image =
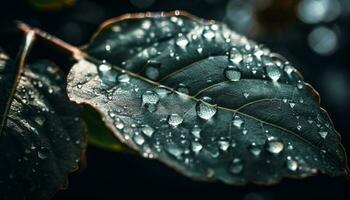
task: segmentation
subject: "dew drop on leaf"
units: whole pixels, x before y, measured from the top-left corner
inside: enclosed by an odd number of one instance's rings
[[[250,94],[248,92],[244,92],[243,95],[246,99],[248,98]]]
[[[205,120],[209,120],[210,119],[216,114],[217,110],[216,106],[210,105],[202,100],[197,102],[196,109],[197,115],[201,118]]]
[[[200,54],[203,52],[203,48],[199,46],[196,51]]]
[[[241,116],[235,115],[232,122],[234,126],[240,129],[243,125],[244,124],[244,120],[240,117]]]
[[[145,142],[145,140],[142,136],[138,134],[139,135],[135,135],[134,138],[134,140],[136,144],[141,145]]]
[[[158,67],[152,66],[147,66],[145,72],[146,76],[152,80],[156,80],[159,76],[159,71]]]
[[[239,81],[241,77],[241,72],[237,69],[232,66],[228,66],[224,71],[225,77],[230,81]]]
[[[269,78],[273,81],[278,81],[281,75],[281,71],[280,71],[279,67],[277,67],[274,63],[270,62],[266,64],[266,72]]]
[[[282,141],[278,139],[274,138],[269,138],[271,139],[268,139],[266,148],[267,150],[268,151],[274,154],[279,154],[284,149],[284,145]]]
[[[198,153],[202,148],[202,145],[198,142],[193,142],[191,143],[192,149],[192,150],[194,153]]]
[[[325,139],[327,137],[328,133],[327,131],[320,131],[319,134],[321,137]]]
[[[253,143],[249,145],[248,149],[251,154],[255,156],[259,156],[262,150],[260,146],[253,142]]]
[[[184,49],[185,49],[185,48],[189,43],[188,39],[184,36],[182,35],[180,35],[177,39],[176,41],[176,45]]]
[[[118,77],[118,81],[121,83],[129,83],[130,79],[130,78],[127,74],[123,74]]]
[[[290,157],[291,156],[288,156],[286,161],[286,165],[288,169],[292,171],[296,171],[298,167],[298,162]]]
[[[153,134],[155,130],[151,127],[147,125],[143,127],[142,126],[141,132],[142,130],[142,134],[143,132],[146,136],[151,137]]]
[[[243,164],[242,160],[238,158],[234,158],[232,162],[229,166],[229,170],[228,168],[229,172],[231,172],[233,174],[238,174],[242,172],[244,167]]]
[[[193,135],[198,138],[200,138],[201,129],[197,126],[199,125],[195,125],[192,129],[191,131],[192,135]]]
[[[170,153],[172,155],[179,159],[180,159],[183,152],[183,150],[175,144],[168,144],[166,148],[166,151]]]
[[[37,153],[39,158],[42,159],[46,159],[47,157],[45,154],[39,151]]]
[[[229,147],[230,143],[229,142],[224,140],[221,140],[217,143],[219,144],[219,148],[223,151],[226,151]]]
[[[235,47],[232,47],[229,52],[229,60],[234,63],[234,64],[239,65],[242,60],[243,60],[243,56],[241,52]]]
[[[120,130],[124,128],[124,123],[119,119],[118,119],[114,122],[114,126],[118,129]]]
[[[181,83],[177,85],[176,90],[177,91],[184,94],[188,94],[189,92],[188,87],[184,84]]]
[[[298,89],[302,89],[303,87],[303,83],[300,81],[298,81],[297,86]]]
[[[159,98],[158,94],[152,91],[149,90],[145,92],[142,96],[142,103],[143,105],[148,104],[157,104],[159,100]]]
[[[171,92],[170,90],[163,86],[160,86],[156,88],[155,91],[159,96],[161,98],[163,98],[170,94]]]
[[[204,38],[206,38],[208,40],[212,40],[215,36],[215,32],[209,28],[205,28],[207,29],[204,29],[203,34]]]
[[[168,123],[173,126],[177,126],[181,124],[183,121],[183,119],[180,115],[176,114],[172,114],[170,115],[169,115],[168,119]]]

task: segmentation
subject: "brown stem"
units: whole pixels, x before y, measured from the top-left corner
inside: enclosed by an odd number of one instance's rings
[[[70,54],[71,54],[74,59],[79,60],[85,57],[85,55],[79,48],[69,44],[58,38],[37,28],[32,27],[29,25],[25,23],[21,22],[17,22],[17,28],[21,31],[25,33],[32,32],[37,36],[37,38],[45,41],[52,44],[57,47]]]
[[[15,95],[17,87],[20,81],[20,79],[24,72],[25,62],[26,59],[30,49],[36,37],[34,36],[36,36],[34,32],[30,30],[29,30],[25,32],[25,37],[24,42],[18,54],[17,58],[15,62],[14,67],[17,67],[16,75],[13,80],[13,84],[12,84],[8,98],[6,102],[6,105],[0,116],[3,116],[0,120],[0,137],[6,125],[6,123],[7,117],[11,107],[11,103]]]

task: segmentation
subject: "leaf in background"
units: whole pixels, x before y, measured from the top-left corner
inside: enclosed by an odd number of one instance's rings
[[[113,134],[105,125],[103,121],[98,119],[101,119],[100,115],[92,108],[88,106],[84,106],[83,112],[82,113],[82,117],[87,126],[89,137],[88,136],[89,144],[92,145],[108,150],[119,152],[126,152],[131,150],[122,143],[117,138],[113,136]]]
[[[47,11],[59,10],[63,8],[70,7],[71,7],[76,4],[76,0],[27,0],[29,5],[38,10]]]
[[[282,57],[232,31],[224,24],[198,19],[192,16],[175,11],[175,13],[125,15],[117,19],[106,22],[96,34],[85,50],[86,54],[71,70],[68,76],[68,94],[70,99],[78,103],[89,104],[102,114],[106,124],[121,141],[149,158],[156,158],[190,177],[203,180],[213,180],[217,179],[230,184],[243,184],[247,182],[266,184],[276,183],[283,177],[303,177],[315,174],[318,170],[332,176],[348,174],[345,152],[340,142],[340,138],[327,114],[319,105],[319,96],[309,84],[305,83],[297,70]]]
[[[0,158],[0,199],[4,200],[9,199],[48,199],[52,197],[57,190],[67,187],[67,175],[71,172],[77,169],[84,152],[86,141],[84,134],[85,129],[79,115],[79,109],[71,103],[66,95],[65,80],[62,74],[56,66],[47,61],[39,61],[25,66],[25,58],[32,40],[32,35],[28,34],[23,50],[20,54],[19,59],[15,61],[8,58],[4,52],[0,50],[0,103],[1,107]]]

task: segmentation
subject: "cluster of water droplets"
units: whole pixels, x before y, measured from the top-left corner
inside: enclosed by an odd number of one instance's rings
[[[141,146],[145,151],[147,156],[153,157],[154,152],[160,153],[164,151],[189,165],[200,161],[189,155],[207,154],[213,159],[219,159],[223,155],[231,154],[237,144],[232,138],[232,134],[221,137],[210,137],[202,124],[212,123],[219,110],[213,99],[207,95],[196,101],[195,110],[199,123],[190,128],[183,112],[173,112],[161,117],[158,124],[149,124],[142,120],[138,121],[114,117],[114,124],[117,129],[124,132],[126,141],[132,139],[136,145]],[[227,52],[228,64],[223,70],[223,77],[234,84],[247,77],[251,77],[274,83],[278,88],[278,84],[292,84],[298,92],[305,90],[305,84],[294,67],[282,57],[272,53],[266,48],[233,33],[220,35],[217,31],[221,25],[212,24],[199,29],[200,35],[179,33],[173,41],[176,48],[170,51],[170,56],[178,60],[181,59],[181,54],[185,51],[199,38],[209,41],[213,41],[220,37],[226,38],[229,45]],[[260,157],[263,153],[272,156],[280,156],[285,162],[286,168],[293,172],[297,171],[308,164],[288,153],[294,149],[293,145],[275,136],[267,135],[265,142],[251,142],[244,147],[255,158]],[[188,96],[190,92],[189,86],[179,82],[173,90],[162,86],[140,92],[141,107],[152,113],[157,114],[158,108],[162,103],[162,99],[167,97],[171,94],[182,96]],[[129,75],[113,71],[112,67],[106,63],[102,63],[99,67],[99,71],[104,80],[117,83],[130,84],[131,77]],[[245,117],[238,113],[233,115],[231,125],[235,133],[239,132],[244,136],[249,137],[250,133]],[[162,64],[153,59],[147,59],[144,72],[147,79],[158,80]],[[233,157],[229,164],[228,171],[233,174],[239,174],[244,171],[247,160],[238,154]],[[288,104],[291,109],[295,109],[297,103],[303,104],[305,99],[285,97],[282,102]],[[148,58],[160,53],[155,49],[150,48],[141,54]],[[325,139],[328,134],[328,129],[319,124],[319,136]],[[171,22],[181,26],[185,23],[178,17],[172,17]],[[196,52],[201,55],[205,49],[202,45],[198,43]],[[145,30],[150,28],[150,24],[146,21],[141,28]],[[305,131],[301,122],[295,128],[300,131]],[[247,92],[241,94],[247,99],[254,94]],[[213,170],[209,169],[208,175],[213,176]],[[314,119],[310,119],[309,124],[316,123]],[[265,130],[261,130],[262,135],[266,134]],[[129,65],[125,62],[125,66]]]

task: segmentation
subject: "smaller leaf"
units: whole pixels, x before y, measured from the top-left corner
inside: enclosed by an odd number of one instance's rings
[[[38,61],[30,65],[25,64],[25,59],[31,45],[33,34],[29,33],[23,48],[23,51],[19,53],[19,59],[14,61],[7,57],[5,53],[0,51],[0,103],[1,107],[0,142],[0,200],[25,199],[34,199],[39,200],[51,198],[57,190],[67,187],[67,175],[78,168],[79,163],[84,154],[86,145],[85,128],[82,121],[79,117],[79,110],[76,105],[69,101],[66,94],[64,77],[57,66],[48,61]]]

